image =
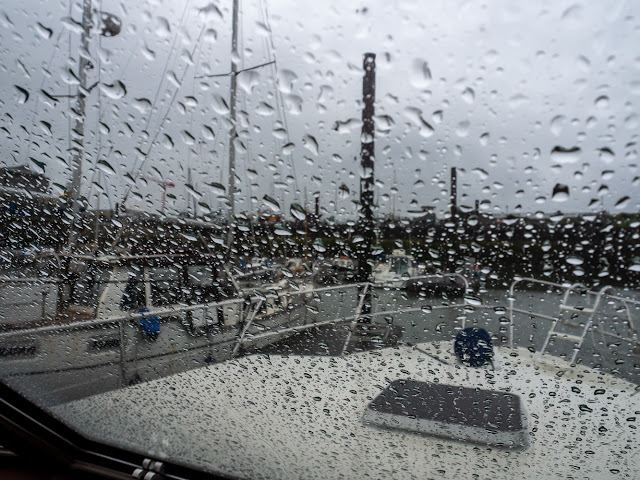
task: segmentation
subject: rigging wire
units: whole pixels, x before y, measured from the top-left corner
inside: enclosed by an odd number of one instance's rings
[[[134,181],[142,173],[144,165],[149,155],[156,143],[157,139],[161,132],[164,124],[171,110],[171,108],[180,90],[180,86],[176,88],[165,113],[161,121],[157,131],[150,144],[149,148],[146,153],[142,153],[142,160],[137,172],[137,173],[131,175]],[[206,23],[202,28],[193,48],[191,55],[193,57],[199,45],[201,37],[205,30]],[[189,64],[187,64],[178,84],[181,86],[186,75],[189,69]],[[123,198],[122,204],[124,205],[132,189],[132,184],[130,184]]]
[[[196,76],[201,55],[202,49],[198,49],[197,52],[193,72],[191,94],[195,99],[195,92]],[[190,169],[191,167],[191,159],[192,153],[196,153],[191,147],[188,151],[187,164],[187,168]],[[193,196],[193,218],[196,219],[197,217],[197,199]],[[190,114],[190,127],[189,125],[190,132],[193,132],[193,109]],[[190,183],[192,188],[197,191],[196,188],[196,181],[192,178]],[[187,206],[186,211],[188,216],[189,197],[187,194]],[[200,146],[200,138],[195,138],[194,136],[197,145]],[[198,158],[200,155],[198,152]]]
[[[131,52],[127,58],[126,62],[122,66],[114,77],[115,78],[122,78],[127,70],[132,59],[134,55],[134,54],[138,53],[138,47],[140,43],[140,36],[136,36],[137,40],[135,46],[129,51]]]
[[[286,134],[286,143],[291,143],[286,113],[284,106],[284,101],[282,93],[278,87],[278,67],[272,30],[271,28],[266,4],[263,4],[262,0],[258,0],[260,10],[263,20],[265,26],[269,32],[269,41],[264,37],[264,41],[267,51],[268,58],[273,58],[272,69],[271,68],[275,87],[276,105],[277,113],[281,115]],[[294,199],[300,204],[300,190],[295,168],[295,162],[292,154],[289,160],[290,167],[294,181]],[[276,138],[276,147],[279,152],[282,147],[277,145],[278,142]]]
[[[268,65],[275,64],[275,59],[264,63],[249,67],[237,70],[238,71],[234,73],[237,75],[244,72],[254,70]],[[209,78],[222,77],[231,76],[234,72],[226,72],[228,73],[214,74],[208,74],[194,77],[198,79],[201,78]]]
[[[185,19],[189,4],[191,3],[191,0],[187,0],[179,23],[172,41],[168,56],[166,61],[155,93],[153,102],[150,104],[153,106],[157,104],[161,89],[164,83],[167,71],[172,58],[172,52],[175,52],[175,46],[181,26]],[[144,126],[143,132],[147,132],[153,116],[153,107]],[[137,159],[135,159],[131,172],[136,170]],[[130,188],[126,192],[123,202],[126,201]],[[159,130],[162,126],[162,121],[158,128]],[[137,147],[140,148],[140,142]],[[144,163],[144,157],[141,162]],[[175,57],[173,57],[174,61],[175,63]]]
[[[56,40],[53,51],[49,60],[47,64],[46,70],[50,71],[52,62],[54,58],[59,45],[60,40],[64,31],[65,30],[61,30]],[[35,123],[35,119],[38,112],[38,108],[40,100],[40,95],[36,95],[36,103],[32,115],[30,123],[33,126]],[[33,135],[31,131],[29,133],[29,140],[24,158],[26,163],[27,159],[28,160],[31,149],[33,142]],[[42,90],[46,81],[47,77],[45,76],[42,80],[40,86],[40,90]]]

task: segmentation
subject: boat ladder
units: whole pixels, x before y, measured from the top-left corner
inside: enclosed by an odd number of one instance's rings
[[[556,338],[572,342],[574,343],[574,348],[570,363],[574,364],[578,354],[591,327],[603,295],[611,286],[605,286],[597,292],[590,292],[588,288],[578,283],[566,288],[558,315],[554,319],[551,327],[548,332],[544,343],[539,355],[543,355],[551,339]],[[576,335],[564,332],[558,330],[559,324],[565,324],[569,326],[577,326],[568,321],[581,315],[588,317],[584,324],[581,333]],[[569,298],[572,292],[579,294],[586,294],[587,301],[592,301],[591,306],[581,306],[569,304]]]

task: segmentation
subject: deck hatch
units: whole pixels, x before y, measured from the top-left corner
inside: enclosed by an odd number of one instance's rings
[[[364,422],[376,425],[485,444],[509,447],[524,447],[527,443],[526,424],[518,395],[504,392],[409,380],[395,380],[367,406],[364,415]]]

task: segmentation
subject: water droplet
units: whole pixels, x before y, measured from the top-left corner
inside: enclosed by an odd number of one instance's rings
[[[286,226],[279,224],[275,226],[274,232],[275,234],[281,236],[290,236],[293,234],[292,233]]]
[[[625,118],[624,123],[625,127],[628,129],[636,129],[640,124],[638,117],[639,116],[635,114],[631,114]]]
[[[601,174],[603,180],[606,181],[611,180],[613,177],[615,172],[612,170],[603,170]]]
[[[487,179],[489,175],[487,171],[483,169],[479,168],[475,168],[471,171],[476,174],[480,177],[481,180],[485,180]]]
[[[566,123],[566,117],[563,115],[556,115],[551,121],[551,123],[550,128],[553,135],[558,136],[561,134],[563,128],[565,123]]]
[[[490,137],[489,133],[483,133],[479,138],[480,144],[483,146],[487,146],[489,141]]]
[[[183,142],[187,145],[194,145],[195,143],[195,139],[191,133],[185,130],[181,131],[181,135]]]
[[[144,56],[147,60],[151,61],[155,60],[156,56],[156,53],[152,50],[151,50],[146,44],[142,50],[142,52]]]
[[[43,131],[48,135],[52,135],[52,125],[48,122],[44,121],[40,121],[39,123]]]
[[[360,121],[354,118],[350,118],[344,121],[337,120],[333,126],[333,130],[337,131],[338,133],[345,134],[351,133],[351,130],[358,128],[362,125]]]
[[[285,69],[278,69],[278,79],[277,81],[279,90],[283,93],[287,94],[293,91],[294,84],[298,78],[296,74],[293,71]]]
[[[224,18],[222,13],[220,9],[219,9],[214,2],[212,2],[203,7],[198,9],[198,14],[203,16],[220,20]]]
[[[45,173],[46,164],[31,157],[29,159],[31,167],[35,172],[44,175]]]
[[[226,191],[225,187],[221,184],[217,182],[213,182],[209,184],[208,185],[214,193],[218,194],[219,195],[223,195],[227,192]]]
[[[580,55],[577,59],[577,63],[580,68],[584,71],[588,71],[590,69],[591,63],[589,59],[582,55]]]
[[[263,196],[263,200],[268,207],[274,212],[279,212],[280,210],[280,206],[276,199],[267,195]]]
[[[242,90],[248,94],[250,94],[253,90],[260,82],[260,74],[256,71],[246,71],[240,73],[237,75],[238,81],[238,85]]]
[[[456,129],[456,134],[460,137],[465,137],[469,135],[470,122],[466,120],[459,122]]]
[[[109,162],[103,159],[104,160],[99,160],[96,165],[98,169],[109,175],[116,174],[116,172]]]
[[[167,149],[171,149],[174,147],[174,143],[172,139],[169,135],[165,134],[163,134],[162,145]]]
[[[187,191],[191,196],[197,200],[199,200],[202,198],[202,194],[196,190],[193,186],[189,184],[185,184],[185,187]]]
[[[322,253],[327,251],[326,247],[325,247],[323,242],[322,239],[319,238],[315,240],[312,245],[315,251]]]
[[[290,212],[292,216],[298,220],[304,220],[306,217],[306,213],[303,207],[297,203],[292,203],[290,208]]]
[[[151,108],[151,101],[145,98],[136,98],[133,105],[135,109],[139,111],[140,113],[145,114],[149,112]]]
[[[271,31],[267,25],[264,23],[260,21],[256,22],[256,30],[258,34],[262,36],[267,37],[271,35]]]
[[[53,30],[45,26],[39,22],[37,22],[37,31],[40,36],[45,39],[47,39],[51,38],[53,31]]]
[[[595,101],[595,106],[602,109],[607,108],[609,105],[609,97],[605,95],[604,95],[597,97]]]
[[[274,108],[270,105],[265,102],[260,102],[255,110],[256,113],[261,116],[270,116],[274,114],[275,112]]]
[[[83,28],[81,24],[70,17],[64,17],[61,21],[63,28],[71,33],[76,34],[80,34],[83,32]]]
[[[428,313],[426,314],[432,313],[432,306],[428,305],[423,305],[421,308],[422,313]]]
[[[475,98],[475,94],[474,90],[468,87],[462,92],[462,97],[465,102],[470,104],[474,102]]]
[[[511,97],[510,97],[508,102],[511,109],[515,109],[519,107],[528,103],[529,103],[529,98],[526,96],[522,94],[517,94]]]
[[[350,191],[347,185],[343,184],[339,187],[338,192],[340,199],[344,200],[348,198],[350,193]]]
[[[117,100],[121,99],[126,95],[127,91],[125,85],[120,81],[116,81],[115,83],[110,85],[104,84],[100,84],[99,88],[105,95],[112,99]]]
[[[292,94],[288,94],[284,96],[284,103],[287,111],[294,115],[300,115],[302,112],[302,108],[303,100],[300,96]]]
[[[282,147],[282,154],[285,155],[291,155],[293,152],[295,148],[295,144],[289,142]]]
[[[607,164],[609,164],[613,162],[615,158],[615,154],[614,153],[610,148],[606,147],[601,147],[603,148],[598,149],[598,152],[600,160]]]
[[[157,24],[155,32],[158,37],[165,37],[169,36],[171,32],[171,28],[169,23],[167,19],[163,17],[157,17]]]
[[[412,63],[412,67],[410,73],[410,82],[413,87],[419,89],[423,89],[428,87],[430,83],[431,77],[431,72],[427,62],[421,59],[414,59]]]
[[[319,155],[319,149],[317,141],[313,136],[307,134],[303,137],[302,141],[305,147],[306,148],[315,155]]]
[[[554,186],[552,196],[552,201],[557,202],[566,202],[569,198],[569,186],[559,183]]]
[[[564,260],[569,264],[577,266],[577,265],[581,265],[585,262],[584,261],[583,259],[575,255],[570,255]]]
[[[626,207],[627,206],[630,199],[630,197],[629,196],[625,196],[621,198],[616,202],[615,207],[617,209],[622,209]]]
[[[433,127],[426,121],[422,115],[422,111],[415,107],[409,107],[404,110],[405,116],[416,126],[420,128],[419,133],[422,137],[427,138],[431,136],[434,132]]]
[[[17,100],[19,104],[23,104],[27,102],[29,98],[29,92],[25,89],[17,85],[14,85],[14,86],[18,93],[19,94]]]
[[[574,4],[568,8],[562,13],[561,20],[566,22],[572,25],[578,25],[582,22],[583,10],[582,6],[578,4]]]
[[[551,159],[559,164],[572,164],[577,163],[580,159],[581,150],[579,147],[575,146],[567,149],[561,146],[555,146],[551,152]]]
[[[479,306],[483,304],[480,298],[476,296],[469,295],[465,295],[464,297],[465,303],[471,305],[475,306]]]

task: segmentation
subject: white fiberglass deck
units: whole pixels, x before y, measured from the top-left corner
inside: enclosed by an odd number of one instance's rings
[[[241,358],[55,407],[54,412],[89,436],[144,452],[154,457],[175,459],[208,470],[251,478],[467,478],[474,472],[481,478],[640,478],[638,422],[640,399],[633,384],[581,366],[573,367],[555,357],[535,355],[523,348],[497,348],[495,370],[467,368],[456,363],[451,342],[438,344],[426,343],[414,348],[405,346],[338,357],[259,355]],[[520,395],[528,422],[529,446],[526,450],[502,449],[366,425],[361,419],[367,404],[392,381],[403,378],[504,391]],[[428,356],[433,354],[446,364]]]

